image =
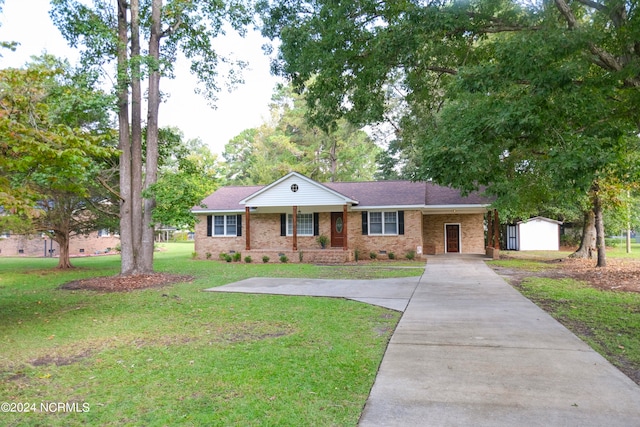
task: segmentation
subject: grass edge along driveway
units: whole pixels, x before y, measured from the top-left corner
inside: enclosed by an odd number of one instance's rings
[[[553,258],[570,254],[566,253],[542,254],[534,252],[529,254],[524,252],[510,254],[518,258],[487,262],[491,267],[498,267],[498,274],[510,273],[504,278],[526,297],[543,309],[584,341],[640,386],[640,293],[603,290],[592,286],[587,282],[569,277],[569,272],[563,271],[562,262],[549,262]],[[635,244],[632,254],[619,254],[620,250],[611,250],[607,255],[613,259],[621,259],[632,270],[638,269],[635,264],[640,256],[640,247]],[[600,278],[605,278],[607,274],[616,277],[613,270],[606,268],[598,271]]]

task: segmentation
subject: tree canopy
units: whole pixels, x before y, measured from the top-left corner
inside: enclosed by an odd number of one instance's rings
[[[277,1],[263,7],[265,18],[264,34],[283,38],[274,70],[290,77],[300,90],[304,90],[315,121],[328,124],[343,116],[358,123],[383,120],[389,101],[387,86],[394,76],[401,75],[399,90],[406,104],[396,145],[415,155],[416,179],[430,179],[468,191],[484,186],[514,211],[525,212],[560,199],[577,206],[588,205],[594,210],[599,228],[599,265],[604,265],[604,231],[601,225],[605,188],[615,185],[628,188],[638,181],[637,155],[640,114],[640,24],[635,2],[564,0],[549,2],[523,3],[501,0],[479,0],[468,2],[381,2],[361,0],[352,2],[306,1]]]
[[[0,69],[0,204],[10,215],[0,217],[0,227],[26,233],[47,233],[60,244],[59,268],[69,268],[68,244],[70,236],[96,230],[107,220],[102,212],[108,198],[98,182],[105,164],[113,154],[113,134],[108,127],[108,107],[111,101],[107,95],[94,88],[95,77],[72,69],[68,63],[47,55],[35,59],[23,69]]]
[[[290,171],[294,170],[320,182],[337,181],[371,180],[376,170],[376,155],[380,150],[364,131],[343,119],[337,121],[331,129],[323,129],[308,122],[307,109],[305,98],[293,92],[289,86],[279,86],[275,91],[270,109],[272,119],[258,128],[245,130],[226,145],[223,155],[226,161],[227,178],[231,183],[244,185],[265,184],[275,181]]]

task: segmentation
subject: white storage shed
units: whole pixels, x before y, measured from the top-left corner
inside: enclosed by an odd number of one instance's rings
[[[559,250],[560,244],[560,227],[563,222],[539,216],[507,226],[506,247],[507,250]]]

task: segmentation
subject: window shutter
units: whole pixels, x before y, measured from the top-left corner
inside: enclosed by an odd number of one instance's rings
[[[236,223],[237,231],[237,236],[242,236],[242,215],[238,214],[240,215],[237,215]]]
[[[317,212],[313,214],[313,229],[314,227],[313,235],[315,236],[319,236],[319,212],[318,214]]]
[[[398,211],[398,234],[400,235],[404,235],[405,233],[404,228],[404,211]]]
[[[364,211],[363,213],[362,211],[362,235],[368,235],[368,212]]]
[[[285,214],[281,214],[280,219],[280,229],[281,227],[280,234],[282,236],[286,236],[287,228],[287,215]]]
[[[212,215],[208,215],[207,218],[207,237],[211,237],[213,233],[212,234],[213,223],[213,219]]]

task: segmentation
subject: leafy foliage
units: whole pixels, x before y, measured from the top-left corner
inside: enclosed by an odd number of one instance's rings
[[[153,213],[153,221],[159,225],[193,229],[196,219],[190,210],[209,194],[215,190],[220,179],[218,175],[219,167],[217,158],[201,140],[193,140],[184,142],[181,132],[176,129],[166,128],[160,130],[160,150],[162,154],[160,158],[160,175],[158,181],[147,190],[144,197],[153,196],[158,201]]]
[[[227,178],[230,182],[244,185],[269,183],[294,170],[319,181],[334,181],[367,180],[372,179],[375,171],[375,159],[379,149],[366,133],[344,120],[339,121],[333,130],[327,131],[308,123],[304,98],[296,94],[288,87],[281,86],[276,90],[271,107],[272,120],[258,128],[245,130],[227,144],[223,155],[227,163]]]
[[[5,69],[0,71],[0,203],[12,216],[1,219],[0,226],[11,227],[22,232],[46,232],[61,245],[60,267],[70,267],[67,253],[69,237],[74,234],[83,234],[97,229],[108,220],[102,215],[107,197],[97,181],[114,152],[109,147],[113,140],[107,127],[107,111],[103,108],[110,103],[109,97],[93,88],[91,77],[72,70],[67,63],[45,55],[22,69]]]
[[[328,127],[342,116],[360,124],[384,120],[390,105],[389,86],[393,84],[404,101],[398,135],[386,160],[388,165],[402,151],[415,166],[414,179],[432,180],[469,191],[483,187],[499,197],[496,205],[506,206],[515,217],[556,204],[557,208],[590,206],[601,220],[601,206],[608,204],[606,187],[628,188],[638,182],[638,160],[640,111],[637,107],[640,100],[640,52],[639,15],[634,3],[573,1],[557,0],[551,3],[527,3],[499,0],[477,0],[469,2],[378,2],[370,0],[337,3],[329,1],[290,1],[263,2],[264,34],[283,38],[274,70],[291,78],[299,91],[304,91],[314,121]],[[385,173],[395,172],[387,166]]]

